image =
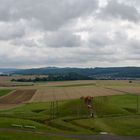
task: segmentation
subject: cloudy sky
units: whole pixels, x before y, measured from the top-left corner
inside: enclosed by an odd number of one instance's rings
[[[89,67],[132,66],[140,66],[140,0],[0,0],[0,67],[13,67],[20,68],[43,67],[51,66],[70,67]]]

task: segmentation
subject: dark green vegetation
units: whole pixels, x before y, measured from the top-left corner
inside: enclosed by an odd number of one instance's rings
[[[10,92],[12,91],[8,89],[1,89],[0,92],[0,97],[5,95],[9,93]]]
[[[33,79],[26,79],[22,78],[18,79],[13,79],[10,81],[23,82],[38,82],[53,81],[64,81],[79,80],[91,80],[93,79],[87,76],[82,75],[75,73],[69,73],[67,74],[62,74],[52,75],[48,75],[48,77],[37,77]]]
[[[90,86],[96,86],[96,83],[84,83],[82,84],[74,84],[64,85],[52,86],[50,87],[77,87]]]
[[[28,75],[32,74],[36,74],[43,75],[41,74],[54,75],[65,75],[69,73],[76,73],[83,76],[89,77],[93,79],[135,79],[140,78],[140,67],[119,67],[103,68],[62,68],[52,67],[48,67],[46,68],[31,69],[19,70],[20,71],[16,70],[17,71],[11,73],[15,74]]]
[[[103,131],[116,134],[123,135],[129,135],[140,136],[140,97],[133,95],[127,94],[125,95],[114,96],[100,97],[95,97],[93,101],[94,108],[96,113],[94,118],[90,118],[90,113],[87,107],[82,99],[76,100],[56,102],[44,103],[32,103],[21,106],[11,110],[4,111],[0,111],[0,128],[12,128],[24,130],[33,130],[34,132],[38,131],[47,132],[53,132],[53,133],[57,132],[81,134],[97,134]],[[33,126],[36,128],[29,128],[25,126]],[[14,126],[15,124],[21,126]],[[36,139],[40,139],[37,136]],[[4,133],[2,136],[4,137]]]

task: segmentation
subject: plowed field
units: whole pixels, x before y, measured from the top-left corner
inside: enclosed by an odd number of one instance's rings
[[[14,92],[2,98],[0,98],[0,103],[1,105],[6,104],[18,104],[23,103],[31,99],[34,94],[36,90],[32,89],[33,90],[27,89],[29,90],[17,90]]]

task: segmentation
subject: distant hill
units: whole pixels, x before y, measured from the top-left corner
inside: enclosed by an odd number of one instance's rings
[[[113,67],[111,68],[95,68],[94,70],[93,77],[94,77],[98,79],[127,79],[140,78],[140,67]]]
[[[9,74],[14,72],[18,70],[19,69],[11,68],[0,68],[0,74]]]
[[[94,69],[92,68],[71,68],[67,67],[65,68],[51,67],[45,67],[47,68],[42,68],[28,69],[20,70],[15,72],[15,74],[28,74],[26,75],[31,74],[48,74],[46,75],[53,74],[63,74],[72,73],[76,73],[89,76],[90,74],[91,76]]]
[[[77,73],[77,74],[89,77],[93,79],[136,79],[140,78],[140,67],[115,67],[99,68],[101,67],[93,68],[72,68],[68,67],[64,68],[52,67],[47,67],[45,68],[40,68],[30,69],[16,70],[16,71],[12,73],[14,74],[29,75],[33,74],[38,75],[46,74],[47,75],[61,75],[71,73]]]

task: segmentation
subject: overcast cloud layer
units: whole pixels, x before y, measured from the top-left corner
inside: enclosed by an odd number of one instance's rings
[[[140,66],[140,0],[0,0],[0,67],[12,67],[23,68],[55,66],[66,67],[68,66],[73,67],[94,67],[98,66],[102,67],[115,66]]]

